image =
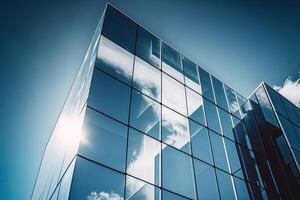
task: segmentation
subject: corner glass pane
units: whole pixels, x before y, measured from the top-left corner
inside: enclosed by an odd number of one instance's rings
[[[161,130],[161,105],[148,97],[138,92],[133,90],[132,93],[131,105],[130,118],[130,125],[146,134],[151,136],[159,140],[160,140]]]
[[[183,85],[177,81],[167,75],[163,74],[162,77],[162,103],[167,106],[184,115],[187,116],[186,100],[185,95],[185,89]]]
[[[96,60],[95,67],[104,71],[118,79],[131,86],[133,67],[134,55],[103,36],[101,36],[100,42],[99,44],[97,58]]]
[[[162,199],[165,200],[188,200],[188,199],[182,196],[177,195],[173,193],[163,190],[162,195]]]
[[[223,135],[228,138],[234,141],[235,140],[233,126],[231,119],[231,118],[230,114],[221,109],[218,108],[220,120],[222,128]]]
[[[175,192],[184,196],[192,199],[196,199],[195,188],[195,182],[194,178],[192,158],[189,156],[173,148],[163,144],[162,157],[162,187]]]
[[[130,88],[106,75],[98,70],[94,70],[93,78],[92,81],[90,94],[88,102],[88,105],[104,113],[125,123],[128,123],[129,107],[130,92]],[[122,101],[119,100],[122,99]]]
[[[224,91],[223,84],[222,82],[215,78],[216,77],[211,76],[213,84],[215,97],[216,97],[216,101],[217,105],[226,110],[226,111],[230,111],[228,109],[228,107]]]
[[[102,29],[102,34],[106,36],[108,38],[132,53],[134,53],[135,47],[136,34],[137,26],[134,22],[125,16],[115,9],[110,6],[107,6],[107,11],[106,9],[105,17]]]
[[[88,108],[86,112],[85,120],[83,128],[83,139],[80,144],[79,150],[79,154],[92,160],[100,163],[120,171],[125,171],[126,146],[127,138],[127,127],[93,110]]]
[[[188,119],[185,117],[163,106],[162,109],[162,141],[176,148],[191,154],[190,145],[190,141],[189,128]]]
[[[208,99],[213,102],[215,102],[214,99],[213,91],[212,87],[209,73],[204,70],[203,69],[199,67],[198,69],[199,73],[200,79],[202,90],[202,95]]]
[[[135,59],[135,65],[133,79],[133,87],[138,90],[156,100],[160,102],[161,102],[161,71],[160,71],[152,66],[141,59],[137,57]]]
[[[216,168],[216,172],[218,181],[219,188],[221,199],[236,199],[233,187],[234,187],[232,183],[231,176],[228,174],[217,169]]]
[[[82,158],[78,157],[77,160],[74,173],[71,190],[70,194],[69,199],[75,200],[90,199],[124,199],[124,184],[125,179],[123,174],[114,171],[102,166],[86,160]]]
[[[206,125],[205,120],[204,110],[203,105],[203,101],[202,96],[199,95],[195,92],[187,88],[186,89],[187,100],[188,114],[189,118],[190,118],[198,122],[203,125]]]
[[[193,156],[206,162],[212,164],[212,154],[210,145],[210,141],[207,128],[204,127],[189,119],[191,137],[192,149]]]
[[[188,87],[201,94],[202,94],[202,91],[198,74],[198,67],[192,62],[186,58],[182,57],[182,62],[184,70],[185,79],[185,83]]]
[[[146,61],[159,69],[161,68],[160,65],[160,40],[153,35],[147,31],[140,27],[138,27],[137,43],[136,50],[136,55],[138,56]]]
[[[227,160],[227,158],[224,147],[225,148],[222,137],[217,134],[214,133],[210,131],[210,135],[211,143],[213,154],[215,166],[228,172],[229,172]]]
[[[161,143],[156,140],[141,133],[133,129],[130,129],[129,134],[128,143],[127,166],[127,173],[134,176],[153,184],[160,186],[160,161]]]
[[[224,84],[224,88],[226,93],[229,109],[231,113],[240,118],[239,109],[239,104],[237,100],[235,91],[229,87],[225,85]]]
[[[197,189],[198,194],[198,198],[201,199],[206,200],[219,199],[218,190],[216,180],[215,171],[214,173],[214,168],[202,162],[195,159],[194,158],[195,173]]]
[[[221,131],[218,116],[216,106],[210,102],[208,100],[204,99],[204,102],[207,124],[209,128],[216,132],[221,133]]]
[[[174,78],[183,83],[184,80],[183,75],[183,69],[181,65],[181,63],[180,54],[170,47],[164,43],[162,43],[162,70]]]

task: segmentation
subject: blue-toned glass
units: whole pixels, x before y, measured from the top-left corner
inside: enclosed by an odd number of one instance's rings
[[[160,140],[161,130],[161,105],[148,97],[138,92],[133,90],[132,95],[131,103],[130,120],[130,125],[143,132],[144,133],[149,135],[159,140]]]
[[[182,57],[182,62],[184,71],[185,79],[185,83],[188,87],[201,94],[202,94],[202,91],[199,78],[198,71],[198,67],[192,62],[186,58]]]
[[[240,159],[238,152],[240,152],[240,150],[239,145],[229,140],[224,138],[224,142],[225,141],[228,158],[230,165],[231,170],[231,174],[232,174],[241,178],[244,178],[243,173],[243,172]],[[242,156],[241,154],[240,156]]]
[[[144,180],[155,185],[160,186],[160,174],[161,146],[160,142],[152,138],[133,129],[129,129],[128,142],[127,165],[127,173],[134,176]]]
[[[190,139],[189,128],[188,119],[185,117],[163,106],[162,109],[162,141],[176,148],[191,154],[190,145]]]
[[[217,111],[217,107],[213,104],[207,100],[205,98],[204,100],[204,104],[206,116],[207,123],[208,127],[216,132],[221,133],[220,125],[218,116]]]
[[[224,92],[223,83],[217,79],[215,77],[211,76],[213,84],[214,90],[214,92],[216,100],[217,105],[226,110],[226,111],[230,111],[228,109],[228,107],[225,94]]]
[[[222,128],[223,135],[228,138],[232,140],[235,140],[233,126],[230,114],[219,108],[218,107],[220,121]]]
[[[166,145],[163,145],[162,154],[162,187],[175,192],[184,196],[192,199],[196,199],[195,184],[193,168],[192,158],[186,154]]]
[[[165,190],[163,190],[162,195],[162,199],[165,200],[187,200],[189,199],[182,196],[177,195],[173,193],[169,192]]]
[[[183,85],[179,82],[174,79],[163,73],[162,76],[162,103],[172,109],[186,116],[187,116],[186,100],[185,93],[185,89]]]
[[[251,193],[250,188],[251,188],[250,184],[246,182],[241,179],[234,177],[234,182],[238,199],[246,200],[250,200],[251,199],[250,196]],[[247,186],[248,184],[248,188]]]
[[[279,117],[279,119],[283,127],[283,129],[290,145],[294,148],[300,151],[300,147],[299,138],[297,137],[297,133],[295,131],[292,123],[288,120],[280,115],[278,115]]]
[[[124,195],[125,179],[123,174],[114,171],[102,166],[86,160],[82,158],[78,157],[76,163],[69,199],[75,200],[92,199],[123,199]]]
[[[138,90],[156,100],[160,102],[161,102],[161,71],[155,68],[146,62],[141,59],[137,57],[135,59],[135,65],[133,79],[133,87]]]
[[[288,115],[289,120],[296,124],[298,124],[298,121],[296,113],[294,107],[296,106],[294,105],[290,102],[284,98],[282,96],[283,103],[286,111]]]
[[[131,20],[110,6],[107,6],[105,17],[102,29],[102,34],[119,45],[132,53],[134,53],[135,49],[135,45],[136,35],[137,25]]]
[[[170,47],[164,43],[162,43],[162,70],[174,78],[183,83],[184,82],[183,73],[183,67],[182,69],[180,54]]]
[[[217,186],[215,173],[214,168],[202,162],[195,159],[192,160],[194,160],[195,172],[196,182],[198,195],[198,199],[209,200],[215,199],[219,199],[218,190]]]
[[[208,132],[207,128],[204,127],[191,120],[189,120],[190,130],[191,140],[192,146],[192,150],[193,156],[206,162],[212,164],[212,154],[210,145],[210,141]]]
[[[227,156],[224,148],[225,148],[223,141],[223,139],[221,136],[210,131],[209,130],[210,136],[212,149],[214,160],[215,166],[221,169],[229,172],[227,160]]]
[[[277,112],[278,112],[284,116],[286,117],[288,116],[286,112],[280,96],[280,95],[267,85],[265,85],[266,87],[266,89],[270,97],[276,111]]]
[[[216,169],[216,171],[218,183],[220,194],[221,199],[235,199],[234,186],[233,186],[231,178],[233,178],[230,175],[220,170]]]
[[[199,73],[200,79],[202,90],[202,95],[213,102],[215,102],[213,92],[211,81],[209,73],[204,70],[203,69],[199,67],[198,69]]]
[[[93,78],[88,103],[88,105],[102,112],[123,122],[128,123],[129,106],[130,92],[130,88],[123,84],[113,79],[99,70],[94,70]]]
[[[100,69],[113,76],[127,84],[130,85],[132,80],[133,65],[134,59],[134,55],[121,47],[110,40],[103,36],[101,36],[100,42],[99,44],[97,57],[95,65],[96,68]]]
[[[123,172],[125,171],[126,148],[127,136],[127,127],[93,110],[88,108],[86,112],[85,122],[83,128],[83,136],[84,140],[81,141],[79,149],[79,154],[92,160],[100,163]]]
[[[198,122],[203,125],[206,125],[204,112],[203,103],[203,99],[200,95],[193,91],[188,88],[186,88],[187,101],[188,113],[189,118],[190,118]]]
[[[128,176],[126,176],[126,190],[125,199],[128,200],[160,200],[161,192],[159,188],[142,181],[132,177]],[[103,199],[104,200],[122,200],[120,199]],[[99,200],[103,200],[101,199],[99,199]]]
[[[231,113],[240,118],[241,117],[239,111],[239,104],[236,96],[236,92],[232,89],[229,87],[225,85],[224,86],[225,91],[227,98],[228,106]]]
[[[292,155],[290,151],[290,149],[285,139],[284,135],[280,135],[280,136],[276,138],[276,144],[278,148],[285,163],[286,164],[290,163],[293,159]]]
[[[136,49],[136,55],[145,60],[146,61],[159,69],[161,68],[160,63],[160,40],[150,33],[144,29],[140,27],[138,27],[138,31]]]

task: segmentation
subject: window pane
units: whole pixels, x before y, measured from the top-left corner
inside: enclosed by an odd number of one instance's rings
[[[227,104],[225,94],[224,92],[223,83],[217,79],[215,77],[211,76],[213,84],[215,94],[217,105],[226,110],[229,111],[228,109],[228,105]]]
[[[236,97],[235,91],[229,87],[225,85],[224,86],[227,98],[229,108],[230,112],[234,114],[236,116],[240,118],[239,111],[238,113],[239,108],[239,104]]]
[[[163,144],[162,157],[163,158],[162,163],[163,171],[162,176],[162,180],[163,188],[170,190],[187,197],[194,199],[196,198],[195,189],[195,183],[193,169],[192,158],[189,156],[173,148]]]
[[[227,153],[231,169],[231,172],[232,174],[241,178],[244,178],[241,163],[238,152],[239,152],[239,145],[227,139],[224,139],[226,146]],[[240,156],[242,156],[241,154]]]
[[[163,190],[162,197],[163,200],[186,200],[188,199],[183,197],[170,192]]]
[[[123,199],[124,195],[124,176],[120,173],[114,171],[102,166],[86,160],[82,158],[78,157],[76,163],[69,199],[75,200],[90,199],[101,199],[105,198],[114,199],[112,198],[119,199]]]
[[[119,46],[103,36],[102,36],[100,40],[96,62],[95,66],[100,69],[106,72],[120,80],[129,85],[131,84],[133,67],[134,55]]]
[[[198,69],[201,83],[202,88],[202,92],[203,96],[212,101],[213,102],[215,102],[214,99],[212,87],[209,73],[204,70],[203,69],[199,67]]]
[[[198,194],[198,198],[201,199],[206,200],[219,199],[218,192],[218,190],[216,182],[216,178],[214,170],[214,168],[202,162],[195,159],[194,158],[195,173],[197,189]]]
[[[178,82],[167,75],[163,74],[162,79],[162,103],[167,106],[177,111],[186,116],[187,116],[186,102],[185,95],[184,86]]]
[[[165,107],[162,107],[162,141],[176,148],[191,154],[190,147],[190,139],[189,130],[188,119],[181,115]]]
[[[149,64],[137,57],[136,57],[135,61],[135,65],[133,81],[133,87],[145,94],[157,100],[157,101],[161,102],[161,72]]]
[[[232,185],[231,176],[228,174],[217,169],[216,170],[217,176],[219,188],[221,199],[235,199],[234,189],[233,188],[234,186]]]
[[[183,70],[181,64],[180,54],[173,49],[171,48],[167,45],[163,43],[162,44],[162,70],[174,78],[181,82],[183,82]]]
[[[131,105],[130,118],[130,125],[143,132],[159,140],[160,140],[161,126],[160,127],[161,117],[161,105],[148,97],[138,92],[133,90],[132,95]]]
[[[210,142],[207,128],[204,127],[196,123],[189,119],[191,137],[193,156],[194,156],[208,163],[212,164],[212,155],[210,146]]]
[[[230,114],[226,112],[221,109],[218,109],[220,118],[220,120],[222,128],[223,135],[228,138],[234,141],[235,139],[234,134],[233,127]]]
[[[187,88],[186,87],[187,98],[188,114],[189,118],[190,118],[198,122],[203,125],[206,125],[205,120],[203,105],[203,100],[201,96],[191,90]]]
[[[157,187],[151,185],[142,181],[129,176],[126,176],[126,200],[160,200],[160,189]],[[108,199],[107,200],[120,200],[122,199]],[[103,199],[95,199],[96,200],[101,200]],[[106,200],[106,199],[104,199],[102,200]]]
[[[107,6],[106,14],[105,17],[102,29],[102,34],[127,50],[133,53],[134,53],[135,46],[136,34],[137,25],[131,20],[110,6]]]
[[[235,134],[234,133],[236,142],[245,146],[249,149],[252,149],[252,145],[251,145],[249,137],[248,132],[247,130],[244,122],[234,117],[232,117],[233,121]]]
[[[248,188],[251,187],[249,183],[247,183],[244,181],[240,179],[234,177],[234,181],[235,185],[238,198],[239,199],[246,200],[250,200],[250,194],[251,194]],[[246,186],[249,185],[248,187]]]
[[[204,99],[204,104],[206,113],[206,117],[207,123],[209,128],[219,133],[221,133],[221,131],[218,116],[216,106],[210,102],[208,100]]]
[[[130,128],[128,142],[127,166],[127,173],[139,178],[156,185],[160,186],[160,161],[161,143],[156,140],[149,137]]]
[[[130,92],[130,88],[104,74],[104,73],[94,69],[94,74],[93,76],[90,94],[88,102],[88,105],[92,107],[125,123],[128,123],[129,104]],[[122,99],[122,101],[119,100]]]
[[[214,133],[210,131],[209,133],[210,133],[211,144],[213,153],[214,160],[216,167],[220,167],[219,168],[229,172],[227,160],[222,137],[217,134]]]
[[[160,69],[160,40],[147,31],[140,27],[138,27],[137,45],[136,50],[136,55],[148,62],[159,69]]]
[[[198,67],[192,62],[186,58],[183,58],[182,61],[184,70],[185,80],[185,84],[192,89],[201,94],[202,94],[201,86],[200,83],[198,73]]]
[[[278,115],[280,120],[283,127],[283,129],[289,142],[292,147],[300,151],[300,144],[298,138],[291,122],[286,119],[280,115]]]
[[[286,112],[280,96],[280,95],[267,85],[266,84],[266,88],[268,93],[275,108],[276,112],[278,112],[286,117],[287,117],[287,113]]]
[[[298,123],[298,121],[296,113],[294,109],[295,105],[290,102],[287,100],[283,98],[282,97],[283,101],[283,102],[285,109],[287,112],[289,120],[296,124]]]

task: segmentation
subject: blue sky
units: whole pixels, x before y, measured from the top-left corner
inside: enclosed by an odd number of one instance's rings
[[[0,199],[28,199],[32,190],[44,147],[57,119],[76,72],[82,60],[87,47],[105,5],[105,1],[97,0],[82,1],[78,0],[70,1],[27,1],[8,1],[1,6],[0,19],[1,28],[0,37],[1,64],[0,73],[1,102],[0,107],[1,118],[0,123]],[[288,1],[191,1],[152,1],[129,0],[117,2],[112,1],[113,4],[186,56],[242,94],[248,96],[261,81],[266,81],[270,86],[276,85],[286,95],[299,100],[299,95],[289,91],[299,91],[300,49],[300,3]],[[285,83],[285,87],[280,87]]]

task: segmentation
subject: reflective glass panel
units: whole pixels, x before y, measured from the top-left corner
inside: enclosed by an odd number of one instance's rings
[[[228,138],[232,140],[235,140],[234,134],[233,127],[230,114],[221,109],[218,108],[220,120],[222,128],[223,135]]]
[[[170,190],[187,197],[194,199],[196,198],[195,189],[195,182],[194,178],[192,158],[186,154],[183,153],[173,148],[163,144],[162,157],[162,184],[163,188]]]
[[[247,129],[246,128],[244,121],[241,121],[240,119],[233,117],[232,118],[234,126],[235,138],[236,142],[245,146],[250,149],[252,149],[252,145],[251,145]]]
[[[234,114],[235,116],[240,117],[238,110],[239,110],[239,104],[237,100],[235,91],[229,87],[225,85],[224,86],[225,91],[227,98],[228,104],[230,112]]]
[[[187,116],[186,100],[185,95],[185,89],[183,85],[177,81],[165,74],[163,74],[162,77],[162,103],[167,106],[186,116]]]
[[[132,53],[134,53],[135,47],[136,33],[137,25],[131,20],[110,6],[107,6],[107,8],[103,25],[102,30],[102,34],[106,36],[108,38]]]
[[[123,174],[114,171],[102,166],[86,160],[82,158],[78,157],[77,160],[74,173],[71,190],[70,194],[69,199],[75,200],[90,199],[123,199],[124,195],[124,183],[125,179]]]
[[[246,200],[250,200],[251,198],[250,199],[250,194],[251,194],[249,190],[249,187],[251,187],[249,183],[247,183],[244,181],[238,178],[234,177],[234,181],[237,194],[238,198],[239,199]],[[249,185],[248,187],[246,186]]]
[[[142,181],[129,176],[126,176],[126,195],[125,199],[128,200],[160,200],[160,190],[159,188],[149,184]],[[105,200],[122,200],[120,199],[102,199]],[[101,199],[94,199],[97,200],[103,200]]]
[[[90,94],[88,102],[88,105],[98,110],[119,120],[125,123],[128,123],[129,104],[130,94],[130,88],[104,74],[104,73],[97,70],[94,70]],[[119,100],[122,99],[122,101]]]
[[[215,173],[214,170],[214,168],[202,162],[195,159],[194,158],[195,173],[197,189],[198,194],[198,198],[201,199],[206,200],[219,199]]]
[[[213,102],[215,102],[214,99],[213,91],[212,87],[209,73],[204,70],[203,69],[199,67],[198,69],[199,73],[200,79],[202,90],[202,95]]]
[[[222,82],[215,78],[216,77],[211,76],[213,84],[214,89],[214,93],[216,98],[217,105],[226,110],[229,111],[228,108],[228,107],[224,91],[223,84]]]
[[[208,100],[204,99],[204,103],[207,123],[209,128],[219,133],[221,133],[221,131],[218,116],[216,106],[210,102]]]
[[[148,97],[138,92],[133,90],[132,93],[131,105],[130,118],[130,125],[143,132],[159,140],[160,140],[161,126],[161,105]]]
[[[286,112],[280,96],[280,95],[267,85],[266,84],[266,88],[268,93],[275,108],[276,112],[278,112],[286,117],[287,117],[287,113]]]
[[[163,190],[162,197],[163,200],[186,200],[188,199],[183,197],[170,192]]]
[[[201,96],[195,92],[187,88],[186,89],[187,100],[188,114],[189,118],[190,118],[200,123],[201,124],[206,125],[205,120],[204,110],[203,105],[203,100]]]
[[[243,175],[242,166],[241,168],[241,163],[238,152],[239,152],[239,145],[227,139],[224,139],[226,146],[227,153],[229,162],[230,163],[231,171],[232,174],[239,177],[244,178]]]
[[[133,80],[133,87],[145,94],[155,99],[160,102],[161,102],[161,71],[160,71],[152,66],[146,62],[137,57],[135,59],[135,64]]]
[[[127,51],[108,39],[103,36],[102,36],[100,40],[96,62],[95,67],[100,69],[106,72],[127,84],[130,85],[132,80],[133,64],[134,59],[134,55]]]
[[[127,166],[127,173],[134,176],[156,185],[160,186],[160,161],[161,143],[156,140],[133,129],[130,129],[129,134],[128,143]]]
[[[285,109],[287,112],[289,120],[296,124],[298,124],[298,121],[296,113],[294,109],[295,105],[290,102],[284,98],[282,98],[283,100],[283,102]]]
[[[292,123],[280,115],[278,115],[282,125],[285,133],[289,142],[292,147],[300,151],[300,144]]]
[[[235,196],[233,187],[234,187],[232,183],[231,177],[230,175],[226,173],[221,171],[221,170],[216,169],[217,179],[218,179],[218,183],[221,199],[235,199]]]
[[[199,78],[198,71],[198,67],[192,62],[186,58],[182,58],[182,60],[184,71],[185,79],[185,83],[188,87],[201,94],[202,94],[202,92]]]
[[[146,61],[159,69],[161,68],[160,65],[160,40],[144,29],[140,27],[138,27],[137,43],[136,50],[136,55],[138,56]]]
[[[229,172],[228,166],[226,153],[225,152],[224,145],[222,137],[217,134],[214,133],[210,131],[210,135],[211,143],[213,154],[215,165],[216,167],[220,167],[219,168]]]
[[[180,54],[170,47],[164,43],[162,43],[162,70],[174,78],[183,83],[183,69],[181,65],[181,63]]]
[[[193,156],[202,160],[208,163],[212,164],[212,155],[211,150],[209,137],[207,128],[204,127],[189,119],[191,138],[192,146],[192,150]]]
[[[190,141],[189,128],[188,119],[185,117],[163,106],[162,109],[162,141],[176,148],[186,152],[190,154]]]

